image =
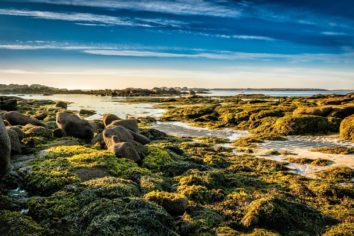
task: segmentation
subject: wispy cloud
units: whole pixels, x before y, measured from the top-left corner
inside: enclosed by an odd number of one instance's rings
[[[116,0],[115,1],[109,0],[92,0],[88,1],[84,0],[29,0],[32,2],[38,2],[51,4],[64,5],[84,6],[95,7],[107,8],[112,9],[122,9],[138,11],[144,11],[164,13],[180,15],[203,15],[207,16],[228,17],[236,17],[240,15],[240,13],[237,9],[227,6],[224,1],[220,1],[190,0],[163,1],[159,0],[153,0],[149,1],[139,0],[134,1]]]
[[[73,12],[73,13],[45,11],[22,10],[12,9],[0,9],[0,15],[17,16],[21,16],[30,17],[49,20],[68,21],[74,22],[79,25],[88,26],[129,26],[152,27],[179,27],[179,25],[184,25],[188,23],[185,23],[180,21],[164,19],[154,18],[124,18],[112,16],[87,13],[81,13]]]
[[[167,52],[147,51],[125,50],[89,49],[91,50],[83,50],[84,53],[106,56],[137,57],[147,57],[170,58],[192,58],[222,60],[258,61],[277,61],[275,60],[285,61],[293,63],[322,62],[330,63],[331,62],[354,63],[354,53],[338,54],[286,54],[264,53],[246,53],[242,52],[220,51],[206,51],[196,50],[192,52],[188,53],[175,53]]]
[[[345,64],[354,63],[354,52],[350,51],[340,54],[313,53],[293,54],[265,53],[258,53],[230,51],[177,48],[159,48],[137,47],[132,47],[121,45],[79,45],[63,43],[37,41],[37,42],[14,44],[0,44],[0,49],[15,50],[43,50],[47,49],[56,50],[70,50],[92,55],[105,56],[125,57],[156,58],[179,58],[202,59],[237,61],[246,61],[267,62],[278,61],[292,63],[302,63],[317,62],[333,64],[334,63],[338,63]]]
[[[132,22],[126,21],[117,17],[110,16],[85,13],[65,13],[46,11],[19,10],[11,9],[0,9],[0,15],[20,16],[24,16],[37,18],[51,20],[57,20],[66,21],[81,22],[102,23],[112,25],[134,25]]]
[[[253,35],[244,35],[230,34],[232,35],[224,34],[217,34],[203,33],[199,33],[197,34],[209,37],[213,37],[229,39],[233,39],[250,40],[257,40],[268,41],[272,41],[276,40],[276,39],[269,37],[265,36]]]
[[[329,31],[325,31],[320,33],[323,35],[332,36],[344,36],[349,34],[342,32],[335,32]]]

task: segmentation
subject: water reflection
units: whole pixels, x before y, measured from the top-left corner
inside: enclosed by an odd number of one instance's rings
[[[141,117],[151,116],[158,117],[162,115],[164,111],[163,109],[155,109],[152,104],[143,103],[135,104],[129,104],[122,102],[125,98],[118,97],[114,98],[107,96],[103,96],[68,94],[57,94],[48,96],[42,95],[13,95],[26,99],[44,99],[58,101],[62,101],[71,102],[68,106],[68,110],[75,110],[86,109],[95,110],[98,114],[93,118],[101,118],[103,114],[111,113],[123,118],[128,116]]]

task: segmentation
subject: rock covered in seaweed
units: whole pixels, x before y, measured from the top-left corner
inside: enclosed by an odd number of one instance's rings
[[[1,96],[0,99],[0,110],[13,111],[17,109],[17,99],[10,97],[5,96]]]
[[[347,140],[350,140],[354,142],[354,115],[351,115],[343,120],[340,125],[340,138]]]
[[[62,101],[58,101],[57,103],[56,101],[55,107],[60,108],[67,109],[67,105],[68,107],[67,103]]]

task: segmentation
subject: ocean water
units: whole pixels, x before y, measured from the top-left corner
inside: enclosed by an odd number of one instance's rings
[[[157,109],[153,108],[153,104],[142,103],[138,104],[130,104],[122,102],[125,99],[120,97],[96,96],[92,95],[72,94],[58,94],[46,96],[42,95],[25,95],[11,94],[11,96],[15,96],[20,97],[26,99],[34,99],[47,100],[62,101],[69,102],[68,107],[69,110],[76,110],[85,109],[94,110],[98,113],[91,118],[101,118],[105,114],[109,113],[114,114],[121,118],[126,118],[127,116],[140,117],[144,117],[149,116],[158,117],[162,115],[165,110],[161,109]]]
[[[280,96],[306,96],[304,97],[311,96],[317,94],[334,94],[343,95],[349,93],[353,93],[354,91],[354,90],[328,90],[324,91],[320,90],[316,91],[279,91],[259,90],[228,90],[224,89],[226,90],[210,90],[210,93],[207,94],[203,94],[203,96],[232,96],[240,94],[262,94],[266,95],[279,97]]]

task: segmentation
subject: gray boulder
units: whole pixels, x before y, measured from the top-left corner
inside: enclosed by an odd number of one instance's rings
[[[131,133],[127,129],[122,126],[113,126],[109,125],[103,132],[103,137],[107,147],[109,148],[111,146],[118,142],[132,142],[134,139]]]
[[[11,146],[10,139],[7,131],[4,124],[2,117],[0,115],[0,178],[4,177],[9,171],[10,169],[10,164]]]
[[[7,129],[14,130],[17,134],[20,141],[24,138],[25,138],[25,134],[19,126],[8,126]]]
[[[108,114],[104,115],[104,116],[102,120],[103,120],[103,124],[106,126],[110,125],[113,121],[119,120],[121,119],[117,116],[113,114]]]
[[[91,143],[92,145],[99,144],[102,149],[106,148],[106,146],[103,136],[103,132],[102,132],[98,134],[93,138]]]
[[[120,143],[116,143],[108,149],[111,151],[118,157],[120,157],[130,159],[136,162],[140,161],[141,159],[135,147],[132,143],[128,142],[118,142]]]
[[[141,157],[139,153],[143,153],[144,146],[135,142],[133,136],[130,131],[122,126],[116,126],[110,125],[104,130],[102,134],[104,142],[108,150],[115,154],[118,157],[122,157],[136,161],[140,161]]]
[[[124,120],[117,120],[112,122],[111,125],[120,126],[122,126],[136,133],[139,133],[138,123],[136,119],[128,119]]]
[[[19,137],[16,131],[7,127],[6,130],[10,139],[11,147],[11,154],[21,154],[22,152],[22,145],[21,145]]]
[[[45,126],[43,123],[38,120],[37,119],[26,116],[19,112],[15,111],[11,111],[4,114],[4,118],[12,125],[21,125],[26,126],[24,125],[31,124],[37,126]]]
[[[132,131],[129,132],[132,134],[133,138],[135,141],[144,145],[150,143],[151,141],[150,139],[143,135]]]
[[[56,116],[56,120],[58,128],[62,129],[64,132],[66,136],[72,136],[77,138],[86,140],[90,140],[93,138],[94,134],[94,130],[90,123],[74,114],[66,112],[58,112]]]

